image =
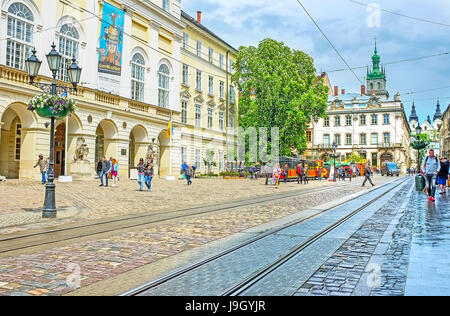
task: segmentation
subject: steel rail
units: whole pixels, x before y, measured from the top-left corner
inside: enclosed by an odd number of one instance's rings
[[[223,251],[215,255],[188,266],[175,271],[143,285],[121,294],[119,296],[137,296],[146,292],[163,284],[173,280],[198,268],[221,258],[262,239],[303,222],[343,205],[355,199],[343,202],[313,215],[300,219],[270,230]],[[378,187],[371,191],[372,192],[382,189],[391,184],[401,181],[400,185],[408,179],[401,179],[390,182]],[[380,195],[367,203],[361,208],[365,208],[389,192],[389,190]],[[228,292],[223,295],[226,295]]]

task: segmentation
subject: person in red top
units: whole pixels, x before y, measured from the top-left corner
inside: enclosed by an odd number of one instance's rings
[[[301,164],[298,164],[297,172],[298,178],[298,184],[302,184],[303,182],[303,168]]]

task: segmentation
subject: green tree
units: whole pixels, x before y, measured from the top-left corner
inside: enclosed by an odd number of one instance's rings
[[[421,134],[418,139],[417,137],[413,140],[411,142],[411,147],[414,149],[419,151],[419,162],[418,160],[419,166],[425,158],[426,154],[426,150],[431,143],[432,141],[428,136],[427,134]]]
[[[245,128],[254,127],[258,130],[262,127],[268,128],[268,145],[270,151],[271,145],[271,137],[270,132],[273,127],[278,127],[280,132],[280,155],[291,156],[293,151],[304,152],[306,148],[306,132],[309,122],[316,121],[325,115],[327,105],[328,89],[315,75],[316,71],[313,64],[313,59],[304,52],[287,47],[284,43],[269,39],[265,39],[259,43],[258,47],[240,47],[236,62],[234,64],[235,73],[232,78],[234,84],[238,87],[240,92],[239,121],[240,127]]]

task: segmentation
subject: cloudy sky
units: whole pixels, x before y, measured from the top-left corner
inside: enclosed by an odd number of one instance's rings
[[[379,0],[375,2],[371,0],[358,0],[358,2],[369,4],[370,8],[347,0],[302,0],[303,4],[335,46],[352,67],[364,66],[370,64],[373,53],[375,36],[377,37],[379,54],[384,63],[425,56],[442,54],[450,52],[450,0]],[[328,71],[332,85],[337,85],[349,92],[360,92],[360,83],[350,71],[332,72],[334,70],[346,68],[344,64],[295,0],[182,0],[183,10],[195,17],[197,9],[203,11],[203,24],[237,48],[242,45],[256,45],[261,40],[268,37],[283,41],[289,46],[306,52],[314,58],[317,71]],[[441,100],[441,110],[445,110],[450,102],[450,53],[440,56],[396,64],[386,65],[389,93],[393,96],[398,90],[402,95],[402,99],[409,117],[413,98],[416,105],[420,119],[424,120],[427,115],[434,115],[438,96]],[[438,23],[434,24],[400,16],[381,11],[374,11],[375,5],[385,10]],[[365,69],[354,70],[361,81],[367,73]]]

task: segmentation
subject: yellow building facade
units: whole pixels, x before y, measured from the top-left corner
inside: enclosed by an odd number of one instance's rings
[[[39,77],[34,81],[45,83],[51,82],[51,76],[45,57],[53,41],[67,66],[73,57],[83,69],[80,85],[77,92],[70,95],[77,102],[77,110],[66,120],[57,121],[55,140],[55,175],[71,175],[75,179],[90,179],[94,176],[96,163],[103,156],[116,158],[120,164],[119,172],[123,176],[131,176],[140,158],[152,157],[155,161],[157,174],[165,178],[172,169],[173,175],[177,175],[185,153],[196,153],[200,148],[200,161],[203,162],[206,150],[202,147],[212,139],[225,140],[214,145],[217,154],[226,150],[226,134],[205,126],[200,136],[199,146],[191,141],[195,125],[188,120],[195,118],[195,107],[202,96],[205,109],[212,97],[182,88],[182,73],[185,66],[208,73],[217,73],[217,79],[227,72],[188,56],[182,46],[184,34],[189,33],[192,39],[204,37],[201,28],[190,27],[186,14],[182,13],[180,1],[125,1],[49,0],[44,1],[20,0],[2,0],[0,4],[1,11],[0,26],[0,120],[1,129],[0,158],[0,175],[10,178],[39,179],[39,171],[33,167],[41,153],[48,158],[50,149],[49,121],[27,110],[27,105],[32,97],[42,92],[29,84],[29,79],[23,65],[35,47],[38,58],[43,61]],[[64,85],[67,80],[66,66],[63,66],[58,74],[58,83]],[[217,45],[216,50],[220,51],[222,41],[216,36],[210,43],[204,39],[205,47]],[[171,141],[166,137],[169,121],[173,119],[174,133]],[[187,162],[194,164],[195,157],[190,154]],[[237,100],[231,113],[237,113]],[[187,112],[188,121],[184,120],[181,114]],[[222,106],[218,97],[216,110]],[[193,98],[187,98],[186,90]],[[215,126],[219,126],[216,116]]]

